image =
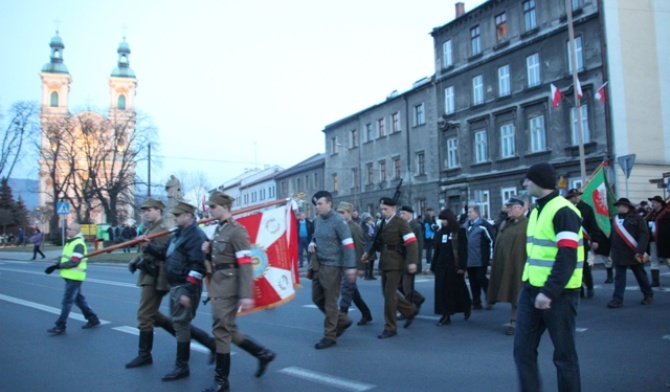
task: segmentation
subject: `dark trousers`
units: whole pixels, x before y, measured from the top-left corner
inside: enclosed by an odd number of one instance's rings
[[[415,278],[415,274],[411,274],[406,271],[404,271],[402,276],[401,283],[399,290],[405,297],[408,301],[414,304],[418,307],[425,301],[425,297],[420,293],[416,291],[414,282]]]
[[[592,290],[594,286],[593,279],[592,270],[591,272],[591,267],[588,263],[588,262],[584,261],[583,266],[583,273],[582,280],[587,289]]]
[[[485,297],[488,289],[489,281],[486,275],[487,271],[486,265],[481,267],[469,267],[467,268],[473,305],[477,306],[477,305],[481,306],[482,302],[481,297],[481,291],[483,291]]]
[[[365,276],[369,278],[373,278],[374,276],[374,267],[376,258],[376,254],[372,254],[365,265]]]
[[[343,275],[341,281],[341,292],[339,304],[339,309],[346,314],[352,302],[352,300],[357,308],[361,311],[362,315],[371,318],[371,313],[369,308],[362,298],[355,282],[349,282],[347,276]]]
[[[433,251],[434,247],[434,243],[433,240],[427,241],[429,240],[425,240],[424,244],[425,256],[427,265],[428,264],[430,264],[432,260]]]
[[[642,264],[636,264],[627,266],[615,265],[615,275],[613,300],[617,301],[621,303],[623,302],[625,288],[626,286],[626,274],[628,267],[632,271],[645,298],[653,298],[654,294],[650,286],[646,272]]]
[[[67,320],[73,304],[75,304],[82,312],[86,319],[93,322],[98,321],[98,317],[89,306],[81,291],[81,288],[83,281],[79,281],[68,279],[64,279],[65,283],[65,291],[63,296],[61,313],[56,322],[56,326],[59,327],[65,328]]]
[[[337,339],[337,327],[342,326],[351,321],[347,316],[339,311],[338,304],[338,300],[340,293],[342,274],[342,268],[333,266],[326,266],[320,265],[318,270],[315,271],[312,283],[312,299],[315,305],[325,314],[324,325],[324,337],[334,341]]]
[[[37,254],[39,253],[42,257],[44,260],[45,256],[44,254],[41,250],[41,245],[34,245],[33,252],[33,260],[36,259]]]
[[[539,288],[524,286],[519,294],[515,336],[514,343],[514,358],[518,375],[519,387],[520,392],[538,392],[542,390],[537,361],[539,344],[544,331],[547,330],[554,346],[553,361],[557,370],[558,392],[581,392],[580,368],[575,345],[575,321],[579,300],[579,290],[566,290],[557,298],[552,300],[550,309],[542,310],[535,308],[535,298],[540,292]]]
[[[300,237],[299,240],[298,248],[298,252],[299,266],[302,267],[304,263],[305,256],[304,255],[308,250],[308,248],[310,241],[308,237]]]
[[[181,284],[180,286],[172,287],[170,291],[170,306],[173,324],[176,335],[176,339],[178,343],[186,343],[191,341],[191,320],[195,317],[200,300],[202,287],[198,286],[194,293],[188,290]],[[180,297],[185,296],[190,298],[190,307],[186,307],[180,303]]]

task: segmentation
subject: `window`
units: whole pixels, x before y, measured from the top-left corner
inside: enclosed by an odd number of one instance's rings
[[[453,65],[452,40],[447,40],[447,41],[443,43],[443,68],[447,68]]]
[[[576,57],[577,67],[578,73],[584,70],[583,54],[582,45],[582,39],[580,35],[579,37],[575,37],[575,51]],[[570,44],[569,40],[566,45],[568,64],[568,72],[572,74],[572,53]]]
[[[365,125],[365,129],[366,141],[371,141],[374,139],[372,123],[368,123]]]
[[[484,96],[483,75],[477,75],[472,79],[473,97],[473,105],[478,105],[484,103]]]
[[[268,188],[269,192],[269,197],[271,198],[275,198],[276,196],[275,191],[275,187],[273,186],[271,186]]]
[[[318,173],[315,172],[314,174],[314,178],[313,185],[314,183],[314,188],[318,189],[322,188],[321,187],[319,183],[319,178]]]
[[[380,182],[382,182],[382,183],[386,181],[386,166],[385,161],[381,161],[379,162],[380,178]]]
[[[394,179],[399,179],[401,176],[401,163],[400,158],[395,158],[393,159],[394,167]]]
[[[523,7],[524,27],[526,32],[535,29],[537,26],[536,11],[535,4],[535,0],[528,0],[523,2]]]
[[[256,192],[252,192],[251,195],[251,201],[252,203],[257,202],[257,194]]]
[[[415,125],[417,126],[425,124],[425,116],[424,105],[422,102],[421,104],[414,106],[415,120]]]
[[[506,96],[511,94],[510,75],[510,68],[509,64],[504,65],[498,68],[498,78],[499,96]]]
[[[354,168],[352,169],[353,187],[356,193],[357,191],[358,193],[359,175],[358,168]]]
[[[490,216],[490,199],[488,190],[475,190],[475,202],[477,206],[479,206],[481,218],[488,219]]]
[[[582,124],[582,130],[583,140],[582,138],[583,143],[588,143],[590,140],[589,135],[588,118],[588,114],[587,105],[581,105],[580,108]],[[571,111],[572,137],[572,141],[573,145],[579,145],[578,132],[578,121],[576,108],[572,108]]]
[[[480,29],[479,25],[476,26],[470,29],[471,41],[471,55],[473,56],[479,54],[481,51],[480,30]]]
[[[501,147],[501,154],[502,158],[509,158],[515,156],[515,129],[513,124],[506,124],[500,127]]]
[[[382,118],[378,120],[378,134],[380,138],[386,136],[385,129],[385,123],[384,118]]]
[[[368,180],[368,184],[370,185],[374,184],[374,172],[373,165],[372,163],[368,163],[367,166]]]
[[[458,147],[458,141],[456,137],[447,140],[447,167],[451,169],[451,168],[455,168],[459,166]]]
[[[300,178],[296,178],[295,181],[295,187],[296,191],[301,191],[303,190],[302,183]]]
[[[399,112],[395,112],[397,113],[392,114],[392,132],[395,133],[400,132],[400,125]]]
[[[126,108],[126,97],[123,95],[119,95],[117,102],[117,108],[121,110],[125,110]]]
[[[454,88],[453,86],[449,86],[444,90],[445,98],[445,114],[451,114],[455,112],[455,101]]]
[[[527,64],[527,71],[528,87],[532,87],[540,85],[540,66],[539,55],[537,53],[527,57],[526,66]]]
[[[288,193],[288,184],[287,180],[282,180],[280,184],[281,193],[284,195],[287,195]]]
[[[58,107],[59,105],[59,97],[58,92],[54,91],[50,93],[50,107]]]
[[[309,177],[310,179],[309,175],[305,175],[305,188],[306,190],[310,189],[310,188]]]
[[[333,137],[332,139],[331,137],[331,154],[337,154],[338,152],[338,148],[337,137]]]
[[[510,187],[508,188],[502,188],[501,191],[501,195],[503,202],[503,203],[510,199],[513,196],[517,195],[517,188],[515,187]]]
[[[572,10],[575,11],[581,8],[580,1],[581,0],[571,0],[571,2]]]
[[[496,30],[497,40],[498,42],[502,42],[507,40],[508,27],[507,25],[506,14],[503,12],[495,17]]]
[[[538,152],[546,150],[546,141],[544,121],[544,115],[540,115],[529,118],[529,123],[531,143],[531,152]]]
[[[350,148],[354,148],[358,147],[358,135],[357,130],[352,130],[350,134]]]
[[[487,130],[481,130],[474,133],[474,141],[475,159],[475,163],[482,163],[488,161]]]
[[[332,175],[333,181],[333,190],[334,192],[338,192],[339,190],[339,183],[338,176],[336,173]]]
[[[425,154],[422,150],[421,152],[416,153],[416,168],[415,172],[417,176],[425,175]]]

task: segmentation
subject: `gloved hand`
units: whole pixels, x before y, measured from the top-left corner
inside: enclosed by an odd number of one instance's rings
[[[49,274],[53,273],[53,271],[59,268],[59,265],[57,263],[46,268],[44,272],[47,274]]]
[[[131,274],[134,274],[136,272],[137,268],[137,266],[135,262],[133,261],[128,264],[128,268]]]

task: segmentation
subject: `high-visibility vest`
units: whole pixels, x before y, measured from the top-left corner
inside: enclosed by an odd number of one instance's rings
[[[558,210],[565,207],[569,208],[581,218],[579,210],[571,203],[563,197],[554,197],[543,208],[540,215],[537,208],[533,210],[528,220],[526,250],[527,248],[527,259],[521,281],[529,281],[532,286],[543,287],[550,274],[558,252],[557,239],[554,228],[553,219]],[[565,288],[581,288],[584,260],[584,254],[583,233],[580,226],[578,234],[577,265]]]
[[[86,276],[87,262],[87,258],[82,257],[82,259],[76,268],[60,269],[60,276],[67,279],[80,281],[84,281]],[[80,237],[76,237],[71,241],[67,242],[64,247],[60,262],[60,263],[64,263],[70,260],[77,245],[81,245],[85,248],[82,256],[87,253],[87,248],[84,239]]]

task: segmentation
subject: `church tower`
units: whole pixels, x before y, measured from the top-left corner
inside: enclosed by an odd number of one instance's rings
[[[134,103],[135,91],[137,84],[137,80],[134,72],[129,66],[129,56],[131,52],[124,35],[123,41],[119,45],[117,50],[118,56],[117,67],[114,68],[109,78],[110,96],[110,108],[109,117],[112,119],[118,116],[129,117],[134,114]]]

